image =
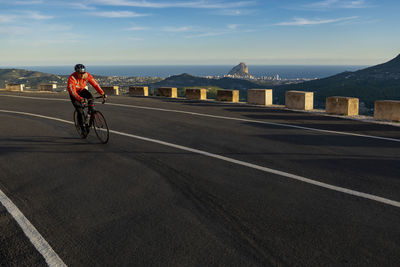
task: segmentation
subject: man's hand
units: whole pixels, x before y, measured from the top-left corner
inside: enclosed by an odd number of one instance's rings
[[[84,98],[81,99],[81,104],[84,105],[86,103],[86,99]]]

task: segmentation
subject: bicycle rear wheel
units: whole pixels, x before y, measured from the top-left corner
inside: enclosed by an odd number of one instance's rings
[[[82,130],[81,124],[80,126],[78,118],[78,113],[75,109],[74,114],[74,121],[75,127],[77,131],[79,136],[82,138],[86,138],[89,132],[86,128],[85,126]],[[83,119],[82,117],[82,121],[84,121]]]
[[[94,113],[92,116],[92,124],[96,134],[101,143],[103,143],[104,144],[108,142],[109,138],[109,129],[106,121],[104,117],[100,111],[94,111]]]

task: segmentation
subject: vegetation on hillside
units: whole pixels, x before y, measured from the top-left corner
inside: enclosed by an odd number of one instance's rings
[[[360,98],[361,105],[365,105],[366,110],[360,110],[360,113],[368,114],[372,113],[375,101],[380,100],[400,100],[400,55],[389,62],[353,72],[344,72],[327,78],[305,82],[298,84],[277,86],[273,87],[274,91],[274,97],[278,104],[283,104],[285,92],[291,90],[311,91],[315,93],[314,96],[316,107],[321,108],[325,107],[326,98],[332,96],[343,96]]]

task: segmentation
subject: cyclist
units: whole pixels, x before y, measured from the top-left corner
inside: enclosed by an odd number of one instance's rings
[[[92,75],[87,72],[85,66],[82,64],[76,64],[74,68],[75,72],[71,74],[68,80],[68,90],[70,97],[72,103],[78,113],[78,121],[81,126],[82,134],[85,130],[83,124],[82,115],[83,111],[82,109],[82,105],[87,99],[88,103],[88,109],[89,115],[92,111],[94,106],[93,103],[94,99],[92,95],[89,91],[87,87],[87,83],[91,84],[95,89],[103,98],[104,102],[107,97],[104,92],[99,85]]]

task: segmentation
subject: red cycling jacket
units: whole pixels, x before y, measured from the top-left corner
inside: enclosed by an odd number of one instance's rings
[[[86,88],[87,83],[91,84],[100,95],[103,95],[104,93],[100,86],[97,82],[93,77],[92,75],[86,72],[81,79],[80,77],[79,79],[77,72],[73,72],[70,76],[68,80],[68,90],[71,95],[77,100],[80,101],[83,99],[79,94],[82,90]]]

